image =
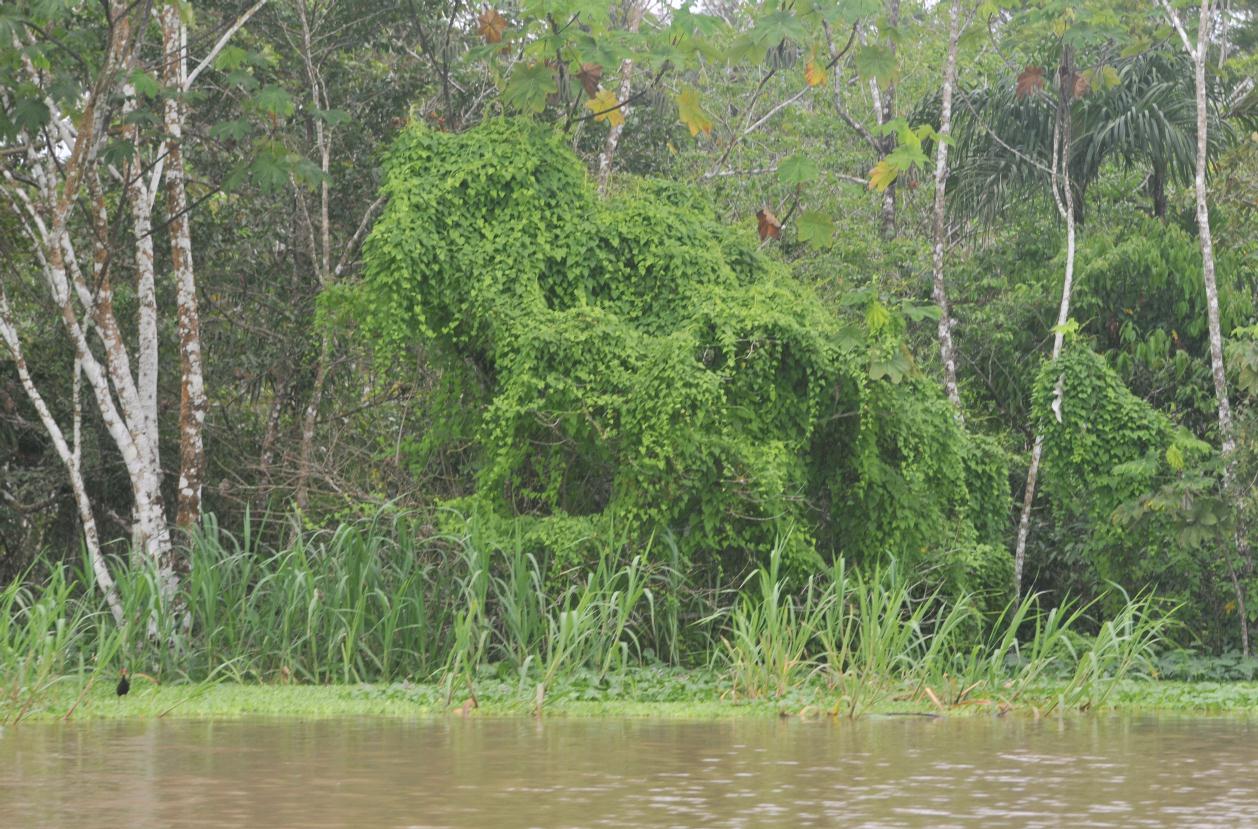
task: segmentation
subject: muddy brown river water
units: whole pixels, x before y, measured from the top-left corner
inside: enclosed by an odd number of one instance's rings
[[[856,723],[521,720],[330,720],[139,721],[72,725],[28,724],[0,729],[0,827],[78,829],[173,827],[483,827],[487,829],[607,827],[1258,827],[1258,726],[1236,720],[1072,718],[1058,720],[874,718]]]

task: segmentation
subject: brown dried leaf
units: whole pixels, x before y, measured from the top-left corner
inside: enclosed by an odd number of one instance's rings
[[[763,241],[769,238],[779,239],[781,234],[781,221],[766,207],[762,207],[757,213],[759,238]]]
[[[603,66],[592,63],[583,63],[577,77],[581,84],[588,98],[594,98],[598,93],[599,86],[603,71]]]
[[[1073,89],[1073,98],[1080,98],[1086,95],[1090,90],[1090,83],[1086,74],[1079,73],[1074,76]]]
[[[498,43],[502,41],[502,37],[507,25],[506,19],[494,8],[486,8],[478,17],[478,32],[487,43]]]
[[[1045,81],[1043,68],[1036,66],[1027,66],[1017,79],[1015,92],[1017,97],[1021,99],[1043,88]]]

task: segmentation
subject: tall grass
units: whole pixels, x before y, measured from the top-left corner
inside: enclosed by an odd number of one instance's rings
[[[839,559],[827,571],[802,580],[786,577],[779,544],[764,563],[732,589],[692,585],[670,538],[634,556],[620,539],[606,539],[601,553],[588,568],[564,569],[518,542],[494,547],[473,536],[440,536],[413,516],[386,511],[324,530],[286,532],[289,541],[276,549],[262,544],[260,527],[249,521],[237,536],[209,520],[185,541],[189,569],[171,606],[164,605],[154,572],[141,564],[112,563],[125,612],[125,624],[117,626],[94,589],[87,562],[47,563],[0,591],[0,721],[21,718],[52,685],[68,675],[88,680],[124,665],[167,681],[222,676],[240,681],[334,683],[418,681],[444,683],[447,700],[489,676],[515,676],[522,698],[534,698],[538,708],[554,689],[578,677],[598,684],[643,664],[714,666],[737,697],[775,698],[805,687],[827,698],[835,714],[856,716],[894,697],[950,705],[1016,701],[1050,683],[1057,687],[1052,706],[1094,707],[1105,703],[1119,680],[1146,667],[1164,632],[1168,618],[1150,597],[1131,599],[1090,638],[1079,636],[1089,608],[1068,603],[1049,609],[1030,596],[980,626],[968,597],[945,599],[926,590],[897,564],[856,572]]]
[[[0,699],[0,721],[20,720],[46,689],[66,671],[72,643],[83,631],[83,608],[70,600],[73,586],[64,569],[58,568],[37,591],[15,581],[0,593]]]
[[[833,690],[833,714],[854,717],[890,699],[927,700],[941,708],[976,704],[1002,707],[1019,703],[1030,693],[1052,687],[1054,694],[1042,711],[1061,706],[1085,709],[1103,704],[1121,680],[1149,668],[1173,615],[1148,596],[1127,600],[1114,618],[1104,621],[1093,638],[1081,634],[1089,607],[1069,601],[1055,607],[1042,607],[1038,595],[1012,603],[996,618],[977,625],[985,632],[976,640],[971,639],[978,611],[966,595],[948,600],[917,585],[896,563],[864,573],[851,572],[840,558],[825,575],[809,579],[793,594],[781,576],[781,546],[773,550],[767,565],[756,570],[730,609],[715,614],[725,620],[720,657],[735,693],[753,697],[780,696],[818,676]]]

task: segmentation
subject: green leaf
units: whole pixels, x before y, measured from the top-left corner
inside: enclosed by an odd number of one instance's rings
[[[900,352],[895,352],[886,357],[878,356],[871,357],[869,367],[869,375],[872,380],[886,379],[893,384],[899,384],[908,372],[909,368],[907,361]]]
[[[783,184],[794,187],[815,180],[819,174],[819,168],[815,161],[802,155],[796,155],[788,158],[779,164],[778,171],[778,177]]]
[[[139,97],[150,98],[157,97],[160,91],[160,86],[156,80],[146,73],[137,69],[131,75],[129,79],[132,86]]]
[[[525,113],[534,114],[540,113],[545,109],[547,98],[557,92],[558,88],[552,71],[545,63],[537,62],[514,70],[503,91],[502,97],[506,104]]]
[[[891,322],[891,316],[890,312],[884,304],[874,299],[869,305],[866,312],[866,326],[871,333],[877,333],[885,327]]]
[[[938,306],[931,304],[918,304],[904,303],[901,307],[902,312],[906,318],[914,322],[920,322],[927,319],[935,321],[939,320],[941,312]]]
[[[238,68],[245,64],[249,57],[248,52],[239,47],[230,45],[222,49],[215,59],[213,63],[214,68],[220,71],[229,72]]]
[[[292,114],[294,107],[289,94],[283,88],[273,85],[268,85],[259,91],[254,99],[254,104],[263,112],[277,118],[287,117]]]
[[[210,130],[210,136],[217,140],[240,141],[247,137],[250,132],[250,126],[248,122],[243,120],[231,120],[214,124]]]
[[[750,33],[753,41],[762,47],[768,49],[776,46],[783,41],[790,40],[800,41],[807,37],[808,31],[802,20],[789,10],[777,10],[759,19]]]
[[[710,117],[702,108],[697,91],[692,87],[685,87],[675,100],[678,107],[679,118],[689,129],[693,137],[700,132],[710,134],[713,128],[713,123]]]
[[[323,121],[329,126],[334,127],[349,121],[351,117],[348,113],[342,110],[334,109],[325,110],[313,108],[310,111],[313,116]]]
[[[259,82],[250,72],[242,70],[235,70],[227,74],[225,80],[228,85],[236,86],[247,92],[253,91],[258,88]]]
[[[796,221],[797,234],[799,239],[813,246],[821,248],[827,247],[831,244],[835,231],[834,221],[826,214],[819,211],[810,210],[802,213]]]
[[[1069,340],[1080,331],[1080,324],[1075,319],[1068,319],[1065,323],[1055,326],[1051,329],[1055,334],[1060,333],[1065,338]]]
[[[49,122],[50,113],[47,107],[42,101],[35,98],[21,98],[13,108],[12,119],[18,129],[33,133]]]
[[[882,3],[878,0],[839,0],[837,5],[838,17],[850,24],[862,19],[878,14],[882,9]]]
[[[898,72],[894,55],[887,47],[875,44],[860,47],[855,56],[855,66],[858,73],[865,78],[873,78],[882,83],[886,83],[893,79]]]
[[[120,139],[110,139],[102,150],[101,157],[107,164],[121,166],[133,158],[135,150],[134,146],[131,142]]]

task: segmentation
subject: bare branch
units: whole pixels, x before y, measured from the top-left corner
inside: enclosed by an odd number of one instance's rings
[[[213,61],[239,29],[259,10],[263,7],[268,0],[259,0],[234,21],[198,65],[189,72],[183,83],[183,91],[188,91],[197,78]]]

